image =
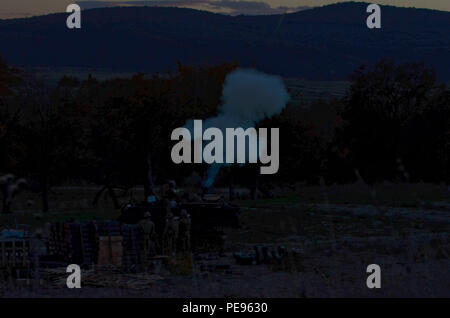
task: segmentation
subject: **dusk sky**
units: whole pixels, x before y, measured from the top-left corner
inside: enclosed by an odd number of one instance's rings
[[[0,19],[24,17],[39,15],[57,12],[64,12],[68,4],[77,2],[82,4],[82,7],[87,8],[111,6],[118,4],[123,5],[134,5],[138,4],[153,5],[159,5],[187,7],[231,14],[270,14],[295,11],[308,7],[319,6],[339,2],[347,2],[336,0],[245,0],[240,1],[220,0],[165,0],[133,1],[121,0],[89,1],[63,0],[1,0],[0,15]],[[450,0],[380,0],[371,2],[373,3],[422,8],[427,8],[441,10],[450,11]]]

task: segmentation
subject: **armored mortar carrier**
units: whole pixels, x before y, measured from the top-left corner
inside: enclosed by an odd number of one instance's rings
[[[200,202],[191,202],[181,203],[170,209],[174,216],[179,216],[183,209],[187,211],[191,218],[191,240],[193,249],[199,249],[222,248],[225,241],[225,237],[224,228],[239,228],[239,214],[240,210],[238,206],[227,203],[223,201],[217,202],[202,201]],[[150,212],[152,221],[155,225],[157,234],[161,237],[164,230],[166,219],[166,208],[161,201],[150,203],[146,202],[126,204],[122,209],[118,220],[122,223],[127,224],[136,224],[144,218],[146,212]]]

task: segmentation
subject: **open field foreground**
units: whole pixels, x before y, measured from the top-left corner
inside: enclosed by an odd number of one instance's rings
[[[70,290],[65,287],[66,274],[64,269],[41,269],[39,277],[28,281],[3,281],[0,288],[0,294],[4,297],[56,296],[61,297],[357,297],[419,297],[423,296],[450,297],[450,204],[446,187],[421,184],[383,184],[375,187],[377,196],[368,196],[359,185],[320,187],[300,187],[287,197],[267,200],[241,200],[237,202],[241,207],[241,228],[228,230],[224,253],[213,251],[174,256],[165,263],[158,263],[145,273],[124,272],[116,268],[83,269],[81,290]],[[54,189],[53,195],[60,197],[52,211],[42,217],[26,207],[27,198],[17,204],[16,222],[33,222],[34,231],[40,232],[40,226],[48,220],[87,219],[94,217],[98,219],[117,217],[118,213],[112,210],[108,201],[103,201],[94,210],[89,203],[96,187],[67,187]],[[232,254],[239,253],[244,255],[254,253],[254,246],[263,246],[273,251],[283,249],[289,251],[288,255],[276,263],[241,265]],[[377,290],[366,288],[366,267],[370,264],[380,264],[382,276],[382,288]],[[2,228],[11,220],[12,216],[1,217]]]

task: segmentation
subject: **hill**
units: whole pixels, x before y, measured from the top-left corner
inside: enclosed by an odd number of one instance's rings
[[[350,2],[326,6],[284,15],[256,16],[230,16],[189,9],[153,7],[130,7],[93,9],[82,11],[82,30],[70,30],[65,27],[68,14],[63,13],[22,19],[0,20],[0,52],[10,64],[37,67],[74,67],[101,68],[119,71],[140,71],[151,72],[172,70],[178,61],[185,63],[218,63],[228,61],[238,61],[241,66],[255,66],[262,70],[284,76],[321,80],[343,80],[356,68],[385,57],[392,58],[397,62],[422,61],[435,68],[440,79],[450,81],[450,12],[382,6],[382,30],[371,30],[366,27],[366,4]]]

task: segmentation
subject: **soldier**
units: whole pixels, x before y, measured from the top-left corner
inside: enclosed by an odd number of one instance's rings
[[[201,195],[197,194],[192,194],[191,198],[191,202],[201,202],[202,200]]]
[[[178,234],[179,226],[178,219],[174,217],[174,215],[170,212],[169,212],[166,219],[166,223],[163,235],[163,252],[166,254],[175,254],[176,252],[176,245]]]
[[[22,178],[15,180],[13,175],[6,175],[0,178],[0,189],[4,196],[3,201],[3,213],[6,214],[11,213],[10,207],[13,202],[14,198],[24,190],[28,186],[28,182]]]
[[[185,209],[183,209],[180,214],[179,229],[179,245],[181,250],[184,251],[189,251],[190,249],[190,239],[191,225],[191,221],[190,216]]]
[[[3,202],[2,213],[5,214],[9,212],[8,209],[9,209],[8,204],[8,197],[7,199],[8,193],[8,188],[11,182],[15,179],[14,175],[10,174],[8,174],[0,177],[0,191],[2,194],[3,198]]]
[[[166,230],[167,222],[167,217],[169,213],[171,213],[172,206],[168,200],[164,198],[160,201],[160,205],[158,210],[153,219],[156,225],[157,243],[157,249],[158,253],[164,253],[165,246],[164,239],[164,234]]]
[[[10,174],[7,174],[0,177],[0,188],[2,192],[6,191],[7,185],[15,179],[14,175]]]
[[[25,179],[21,178],[19,179],[18,179],[8,185],[7,196],[11,201],[15,196],[16,196],[24,189],[28,186],[28,182]]]
[[[144,237],[144,246],[145,260],[149,254],[155,255],[156,253],[156,245],[155,247],[156,235],[155,226],[151,219],[151,213],[146,211],[144,220],[140,221],[139,224],[141,227],[143,231]]]
[[[174,180],[170,180],[168,184],[168,189],[165,194],[166,199],[167,199],[171,202],[172,206],[176,206],[176,205],[179,200],[179,196],[178,191],[176,188],[176,183]]]

